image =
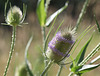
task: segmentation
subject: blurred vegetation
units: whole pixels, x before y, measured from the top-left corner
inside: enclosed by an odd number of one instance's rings
[[[40,26],[38,22],[36,14],[36,10],[37,2],[39,0],[10,0],[10,1],[13,7],[14,4],[22,9],[22,4],[25,3],[26,3],[28,7],[27,11],[27,15],[25,21],[29,23],[28,25],[23,25],[22,27],[18,27],[17,32],[17,38],[15,48],[15,52],[12,59],[13,62],[11,63],[10,68],[8,74],[8,76],[14,76],[14,73],[17,66],[24,62],[24,57],[25,47],[31,35],[33,34],[33,40],[31,45],[29,49],[29,54],[28,58],[32,65],[32,68],[34,72],[38,72],[37,71],[39,67],[41,73],[41,67],[43,60],[41,56],[42,56],[42,53],[40,53],[42,48],[42,38]],[[61,28],[62,29],[66,28],[69,25],[75,25],[80,12],[83,4],[85,0],[69,0],[69,5],[67,9],[57,17],[57,20],[54,27],[55,28],[57,28],[57,24],[58,26],[64,18],[64,22]],[[5,65],[6,67],[6,63],[8,56],[10,47],[11,37],[12,30],[10,26],[4,26],[0,24],[0,76],[2,76],[2,75],[4,71]],[[95,12],[97,18],[99,23],[100,23],[100,0],[89,0],[91,1],[83,20],[77,32],[77,36],[79,36],[85,28],[89,25],[94,25],[95,23],[93,16],[94,12]],[[48,15],[52,14],[55,11],[61,7],[65,4],[66,0],[51,0],[50,8],[48,10]],[[87,53],[89,53],[100,41],[100,33],[97,32],[99,31],[96,31],[92,41],[89,46]],[[4,8],[6,0],[0,0],[0,23],[5,22],[4,15]],[[100,67],[96,69],[83,75],[84,76],[90,75],[91,76],[99,76],[100,74]],[[96,30],[96,26],[93,30],[88,33],[82,41],[79,47],[82,47],[84,43],[91,35],[91,32],[94,30]],[[58,67],[59,66],[55,65],[51,68],[53,70],[49,71],[50,76],[55,76],[55,72],[57,72]],[[68,75],[68,67],[66,70],[64,67],[62,74],[61,72],[61,76],[65,76]],[[53,33],[51,35],[49,39],[50,41],[52,37],[55,30],[55,29],[51,32]],[[48,28],[45,30],[48,31]],[[99,51],[98,56],[100,53]],[[76,49],[79,50],[79,49],[80,48]],[[79,51],[75,52],[78,53],[78,52]],[[69,67],[69,65],[66,66]],[[36,67],[38,68],[35,68]]]

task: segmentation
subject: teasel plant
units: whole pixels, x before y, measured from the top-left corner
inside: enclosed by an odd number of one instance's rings
[[[47,62],[46,50],[47,48],[46,47],[47,47],[47,41],[48,41],[48,39],[51,32],[49,31],[48,34],[46,35],[46,32],[45,29],[50,26],[51,23],[54,20],[54,21],[51,27],[51,29],[50,30],[52,30],[53,26],[55,22],[57,15],[59,15],[66,8],[67,8],[68,5],[68,2],[65,3],[65,6],[62,7],[62,8],[61,8],[54,13],[51,16],[47,18],[47,11],[51,0],[46,0],[46,3],[45,0],[38,0],[37,8],[36,11],[41,28],[42,37],[43,37],[43,55],[44,55],[44,63],[45,63],[45,67],[46,67],[48,62]],[[47,76],[47,73],[46,73],[46,76]],[[55,20],[54,20],[55,19]]]
[[[15,6],[12,7],[10,2],[10,9],[9,9],[7,14],[7,9],[9,2],[9,0],[6,1],[8,2],[5,2],[5,6],[4,13],[6,23],[2,23],[2,25],[8,25],[12,27],[13,28],[12,35],[12,39],[11,46],[9,54],[9,56],[5,70],[3,76],[6,76],[7,74],[7,70],[8,72],[9,67],[12,57],[14,50],[15,43],[16,39],[16,30],[17,26],[22,26],[20,25],[25,24],[23,22],[25,18],[26,14],[26,9],[27,7],[24,3],[23,6],[23,14],[19,7]]]
[[[65,3],[65,6],[60,9],[54,13],[48,18],[47,17],[47,7],[49,3],[50,5],[50,0],[46,0],[46,3],[44,3],[44,0],[39,0],[38,2],[37,9],[37,13],[38,19],[42,29],[43,41],[43,54],[45,58],[44,59],[45,64],[45,68],[43,72],[40,76],[45,76],[43,75],[47,76],[47,71],[53,63],[57,63],[60,67],[58,71],[57,76],[60,76],[61,71],[63,67],[63,65],[68,64],[64,62],[64,59],[68,58],[70,56],[71,58],[71,55],[69,54],[73,47],[76,43],[77,42],[78,42],[77,45],[73,51],[74,54],[74,52],[83,38],[88,32],[94,28],[95,24],[94,26],[90,28],[90,26],[88,27],[87,28],[82,34],[79,38],[81,39],[77,40],[79,39],[73,40],[74,39],[72,35],[76,32],[82,20],[85,13],[90,0],[86,0],[84,4],[78,19],[75,27],[69,32],[69,30],[67,30],[64,34],[62,31],[58,31],[61,26],[63,22],[63,20],[56,31],[54,36],[52,40],[49,42],[48,47],[49,48],[45,48],[47,47],[47,41],[52,29],[58,15],[68,6],[68,2]],[[79,76],[83,74],[83,72],[82,73],[78,72],[75,71],[81,69],[81,71],[82,71],[86,72],[87,70],[89,71],[99,66],[100,64],[96,65],[89,65],[89,67],[85,69],[82,68],[89,59],[91,59],[91,57],[95,54],[93,50],[92,54],[91,52],[89,56],[84,59],[84,55],[87,47],[88,47],[88,45],[92,39],[93,36],[91,36],[91,37],[83,47],[79,53],[74,60],[72,57],[72,61],[70,63],[72,62],[70,69],[71,73],[68,75],[70,76],[74,74],[79,75]],[[45,29],[45,28],[49,27],[51,22],[53,21],[54,19],[54,21],[50,29],[50,30],[46,36]],[[98,43],[97,48],[94,48],[94,50],[99,50],[99,45]],[[78,66],[79,62],[81,66],[81,67]],[[47,62],[47,59],[49,59],[49,62]],[[64,49],[68,51],[67,52],[65,51],[64,50]],[[81,63],[85,62],[84,63],[84,64]],[[68,35],[68,39],[67,37]],[[96,22],[97,24],[97,21]],[[66,41],[63,41],[64,40]]]
[[[42,52],[44,59],[43,58],[45,66],[43,72],[40,74],[36,74],[32,72],[32,70],[29,65],[28,56],[27,58],[28,54],[29,47],[31,44],[33,37],[30,38],[26,46],[25,53],[25,64],[21,67],[16,71],[15,75],[19,75],[23,74],[23,70],[26,72],[24,73],[28,72],[29,73],[24,75],[29,76],[46,76],[48,75],[48,71],[53,64],[55,63],[59,65],[59,67],[58,72],[56,76],[60,76],[62,70],[64,65],[70,64],[70,71],[69,76],[73,76],[74,74],[78,76],[80,76],[84,73],[94,69],[100,66],[100,62],[99,64],[92,64],[95,62],[99,60],[100,58],[100,56],[98,56],[91,61],[91,62],[87,64],[87,63],[100,49],[100,42],[87,56],[87,57],[84,56],[86,52],[87,48],[91,41],[93,36],[93,33],[87,42],[86,43],[81,49],[78,54],[77,54],[75,58],[72,57],[73,53],[75,53],[76,49],[84,38],[87,33],[91,30],[97,25],[99,31],[100,29],[99,24],[96,18],[96,16],[94,16],[95,22],[96,20],[96,25],[92,26],[88,26],[78,38],[76,39],[77,34],[77,30],[81,22],[86,11],[89,0],[86,0],[84,4],[81,12],[77,21],[77,23],[75,27],[70,27],[70,26],[63,30],[59,30],[61,26],[64,21],[63,19],[62,21],[55,32],[53,36],[53,37],[49,43],[48,44],[48,39],[52,31],[58,15],[65,9],[68,7],[68,2],[66,2],[64,6],[55,12],[47,18],[47,11],[49,7],[50,1],[52,0],[38,0],[37,8],[36,11],[39,22],[41,29],[41,31],[43,39],[43,48]],[[9,22],[9,20],[7,20],[7,25],[10,25],[14,27],[12,22]],[[22,24],[23,20],[21,23],[20,19],[17,24],[17,25],[15,23],[13,24],[17,26],[19,26],[19,24]],[[47,28],[50,27],[49,31],[46,35],[46,28]],[[69,62],[67,62],[67,58],[68,59],[71,58],[71,61]],[[23,13],[24,14],[25,9],[23,9]],[[22,19],[25,18],[25,14],[23,18],[22,16]],[[13,7],[12,9],[11,8],[13,14]],[[25,4],[24,7],[26,7]],[[53,22],[52,24],[50,23]],[[4,76],[6,76],[5,74]]]

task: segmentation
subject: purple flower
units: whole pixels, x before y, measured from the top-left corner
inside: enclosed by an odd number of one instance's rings
[[[55,61],[56,62],[60,60],[61,58],[66,56],[67,54],[67,58],[69,56],[68,52],[69,54],[69,50],[74,42],[75,42],[75,37],[74,39],[75,31],[74,33],[72,29],[72,31],[68,30],[66,31],[68,32],[63,32],[61,31],[57,32],[57,33],[50,42],[49,42],[47,51],[46,52],[47,57],[50,58],[50,59]]]

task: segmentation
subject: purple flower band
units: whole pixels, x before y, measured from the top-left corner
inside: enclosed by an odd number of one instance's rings
[[[56,37],[52,37],[54,38],[49,42],[48,46],[52,51],[61,56],[67,56],[65,55],[70,56],[68,55],[69,51],[67,51],[64,55],[61,51],[60,53],[60,49],[59,51],[55,46],[56,44],[62,42],[72,44],[76,41],[70,40],[69,40],[63,37],[61,33],[61,31],[57,32],[58,33],[54,36]],[[63,46],[64,46],[64,45],[63,44]],[[65,50],[66,50],[66,49],[65,48]]]
[[[68,54],[68,51],[66,52],[66,54],[64,54],[55,48],[55,46],[51,46],[51,45],[49,45],[49,48],[52,49],[53,52],[57,53],[58,55],[65,57],[67,55],[68,58],[70,54]],[[68,54],[68,55],[67,54]]]
[[[63,41],[63,42],[72,44],[76,41],[66,39],[62,36],[60,30],[59,33],[58,31],[56,35],[52,40],[56,41],[55,40],[59,41]]]

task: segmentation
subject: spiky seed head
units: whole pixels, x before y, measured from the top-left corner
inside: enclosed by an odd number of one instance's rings
[[[7,18],[6,21],[9,25],[14,26],[15,26],[19,25],[23,15],[22,16],[22,12],[19,7],[15,6],[11,8],[10,9],[7,14]]]
[[[68,56],[69,56],[68,52],[69,54],[69,50],[74,42],[75,42],[75,31],[70,29],[66,29],[68,30],[62,31],[57,32],[57,33],[50,42],[49,42],[47,51],[46,52],[47,57],[50,58],[50,59],[55,61],[56,62],[57,62],[63,57],[67,55]]]

